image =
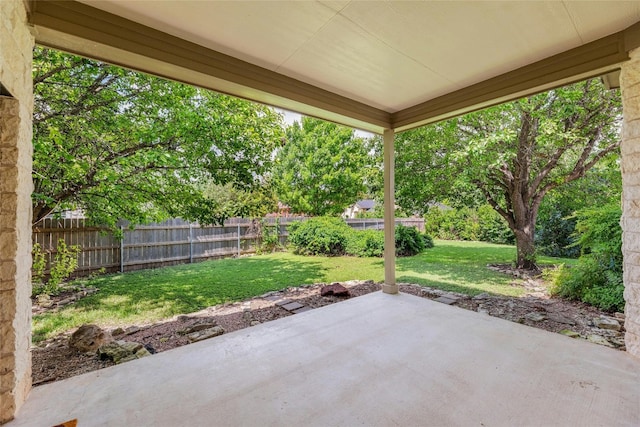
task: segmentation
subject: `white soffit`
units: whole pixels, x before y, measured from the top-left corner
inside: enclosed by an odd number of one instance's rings
[[[83,0],[84,3],[184,39],[389,112],[393,113],[485,80],[622,30],[640,20],[640,1],[601,1],[495,2],[473,1],[444,2],[395,1],[150,1]]]

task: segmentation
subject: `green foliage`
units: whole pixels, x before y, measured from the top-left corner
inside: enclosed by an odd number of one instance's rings
[[[509,229],[508,225],[502,216],[500,216],[489,204],[483,204],[476,209],[478,221],[479,231],[478,239],[481,241],[503,244],[513,244],[515,240],[513,232]]]
[[[474,208],[462,207],[456,209],[452,208],[446,209],[436,206],[430,207],[425,216],[425,226],[426,232],[432,234],[441,239],[450,240],[484,241],[494,243],[513,243],[514,239],[513,234],[502,217],[487,204]]]
[[[78,255],[82,249],[78,246],[67,246],[63,239],[59,239],[57,243],[55,258],[50,262],[49,278],[45,283],[43,282],[46,263],[44,254],[40,245],[36,243],[33,247],[33,295],[48,294],[56,294],[60,292],[60,284],[70,276],[78,268]]]
[[[359,257],[382,257],[384,253],[384,232],[377,230],[352,230],[348,237],[346,251],[347,254]]]
[[[46,258],[41,246],[39,243],[34,243],[32,250],[32,282],[34,286],[34,290],[33,294],[35,295],[39,294],[35,290],[37,286],[42,286],[44,278],[44,274],[46,267]]]
[[[422,236],[424,244],[425,249],[429,249],[434,247],[434,243],[433,239],[429,234],[425,233],[421,235]]]
[[[519,238],[518,265],[523,267],[535,256],[534,233],[539,206],[548,193],[580,178],[588,171],[602,162],[613,165],[618,155],[621,106],[619,92],[607,90],[597,78],[490,108],[454,119],[399,134],[396,139],[396,199],[398,204],[412,212],[425,213],[432,202],[448,202],[451,207],[467,206],[474,207],[484,202],[491,205]],[[468,239],[480,238],[472,223],[465,227],[444,228],[451,234],[443,237]]]
[[[559,257],[568,257],[575,258],[579,256],[580,248],[576,245],[574,236],[576,220],[567,206],[546,206],[540,211],[536,225],[535,241],[536,241],[537,250],[542,254]]]
[[[425,251],[425,239],[416,227],[409,227],[398,224],[395,229],[395,238],[396,256],[413,256]]]
[[[576,222],[577,243],[581,246],[583,254],[596,254],[602,256],[605,261],[605,265],[611,268],[622,268],[622,253],[621,249],[622,239],[622,230],[620,226],[620,219],[622,214],[619,201],[599,207],[583,209],[576,213],[577,223]]]
[[[325,255],[329,256],[344,255],[349,255],[361,257],[381,257],[384,252],[384,232],[376,230],[353,230],[342,218],[328,217],[316,217],[305,221],[292,223],[289,227],[289,241],[296,254],[309,255]],[[430,236],[420,233],[417,228],[397,225],[395,231],[396,256],[412,256],[418,254],[428,247],[433,247],[433,242]]]
[[[370,162],[366,140],[354,136],[354,130],[342,126],[312,118],[302,117],[302,124],[296,122],[288,128],[286,144],[278,152],[272,172],[272,178],[280,200],[291,207],[293,212],[317,216],[328,215],[338,215],[362,196],[365,190],[365,177],[369,173],[367,167]]]
[[[263,219],[260,220],[259,241],[256,253],[259,254],[274,252],[283,248],[282,244],[280,242],[280,224],[277,218],[274,224],[270,224]]]
[[[288,239],[296,254],[311,255],[324,255],[335,256],[344,254],[346,249],[348,239],[347,236],[353,231],[343,219],[334,217],[318,217],[300,222],[295,222],[289,225],[289,235]]]
[[[215,204],[215,210],[220,213],[222,217],[263,218],[268,214],[277,211],[277,200],[271,186],[268,182],[264,182],[260,187],[252,189],[242,189],[233,183],[221,184],[208,183],[204,188],[203,193],[205,198]]]
[[[581,246],[582,254],[575,267],[559,269],[553,276],[553,292],[561,296],[573,299],[581,300],[605,310],[614,311],[622,311],[624,307],[622,269],[623,262],[621,247],[621,228],[619,224],[621,213],[619,203],[611,203],[600,207],[584,209],[577,212],[576,233],[577,240],[576,244]]]
[[[556,189],[548,194],[543,201],[540,208],[536,225],[536,244],[539,252],[546,255],[577,258],[580,254],[580,245],[576,243],[575,229],[576,223],[575,212],[593,206],[605,205],[611,202],[620,200],[622,186],[620,168],[615,158],[606,158],[586,173],[584,177]]]
[[[281,117],[268,107],[189,86],[45,48],[34,49],[34,123],[33,201],[34,223],[56,210],[82,208],[93,222],[115,227],[118,220],[125,219],[134,224],[178,217],[206,224],[221,222],[230,214],[222,205],[202,194],[205,184],[233,184],[234,188],[250,190],[261,185],[270,166],[273,150],[282,138]]]

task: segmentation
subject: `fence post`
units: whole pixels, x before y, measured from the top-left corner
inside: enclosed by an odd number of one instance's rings
[[[120,226],[121,233],[120,246],[120,273],[124,273],[124,227]]]
[[[191,222],[189,224],[189,262],[192,263],[193,263],[193,226]]]
[[[240,258],[241,254],[241,242],[240,227],[240,223],[238,220],[237,227],[237,257]]]

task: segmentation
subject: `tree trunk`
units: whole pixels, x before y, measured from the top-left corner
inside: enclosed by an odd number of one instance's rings
[[[43,202],[37,202],[32,205],[32,225],[35,225],[43,219],[53,211],[52,207],[48,206]]]
[[[535,225],[528,224],[519,230],[514,230],[516,239],[517,255],[516,268],[527,270],[537,270],[538,268],[536,264],[534,236]]]

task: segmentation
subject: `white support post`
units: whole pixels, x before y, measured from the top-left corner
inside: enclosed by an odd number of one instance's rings
[[[384,293],[394,294],[398,293],[398,286],[395,279],[395,202],[394,193],[395,189],[394,174],[394,129],[385,129],[383,134],[384,144],[384,234],[385,238],[384,255],[385,283],[381,286]]]

